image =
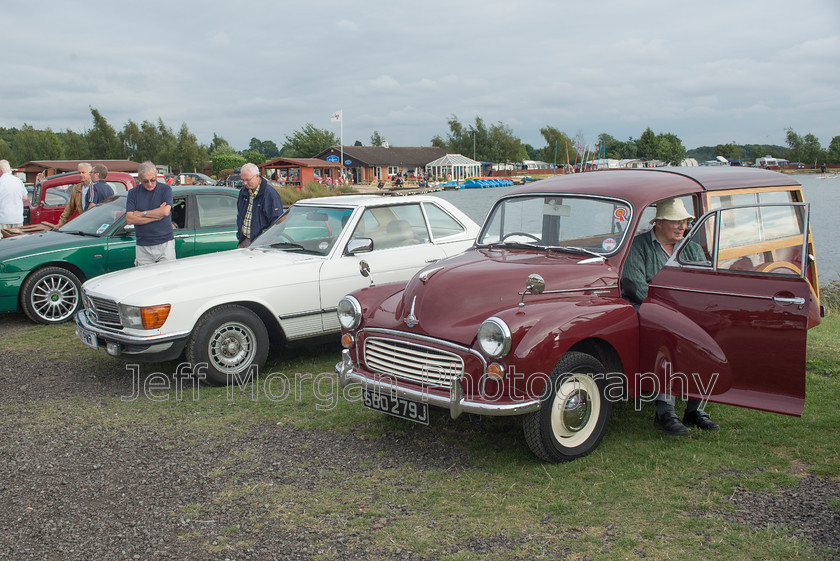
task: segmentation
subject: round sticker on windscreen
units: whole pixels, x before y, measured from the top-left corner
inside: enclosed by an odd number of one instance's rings
[[[628,209],[625,207],[616,207],[614,211],[614,217],[620,221],[625,221],[628,215]]]
[[[324,250],[325,250],[329,247],[329,243],[325,241],[319,244],[319,249],[323,251]]]
[[[96,233],[97,235],[101,234],[106,231],[109,226],[109,224],[103,224],[97,229]]]
[[[615,239],[613,238],[606,238],[602,243],[602,248],[606,251],[611,251],[615,248],[617,244]]]

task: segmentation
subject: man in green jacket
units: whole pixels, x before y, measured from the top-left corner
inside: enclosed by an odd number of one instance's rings
[[[676,198],[663,201],[657,204],[656,217],[650,222],[655,225],[650,231],[639,235],[634,239],[622,274],[623,296],[634,305],[637,309],[647,297],[649,284],[672,254],[675,248],[682,240],[687,230],[689,221],[695,218],[686,209],[682,201]],[[709,415],[700,408],[701,400],[688,398],[685,414],[681,422],[675,411],[675,399],[673,395],[658,393],[655,399],[657,410],[653,425],[668,435],[687,436],[691,431],[684,425],[693,425],[703,430],[719,430],[719,425],[710,419]],[[708,263],[700,244],[689,241],[682,251],[681,258],[691,262]]]

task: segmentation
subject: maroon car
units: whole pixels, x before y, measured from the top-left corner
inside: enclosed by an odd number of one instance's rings
[[[453,419],[464,413],[493,416],[522,415],[526,441],[535,454],[546,461],[567,461],[587,454],[597,447],[606,429],[613,401],[651,401],[653,391],[799,416],[804,406],[806,331],[821,319],[816,263],[800,184],[782,173],[748,168],[701,167],[597,171],[542,180],[505,194],[492,209],[473,248],[457,256],[426,266],[405,285],[374,285],[377,271],[366,271],[372,286],[347,295],[337,307],[342,328],[343,360],[336,368],[343,384],[359,383],[364,406],[415,422],[429,423],[429,407],[448,409]],[[633,237],[650,229],[657,203],[677,197],[697,217],[686,237],[650,284],[648,296],[638,309],[622,296],[622,272]]]
[[[78,172],[71,172],[51,176],[36,184],[32,194],[29,209],[29,224],[36,224],[46,222],[56,225],[69,199],[73,186],[81,182]],[[124,193],[135,185],[134,179],[130,174],[122,172],[109,172],[106,179],[116,194]]]

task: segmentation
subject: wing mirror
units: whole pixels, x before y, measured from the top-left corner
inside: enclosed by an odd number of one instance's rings
[[[371,287],[375,286],[370,271],[370,267],[367,261],[363,260],[360,263],[360,272],[362,276],[370,279],[370,285]]]
[[[347,247],[346,253],[349,255],[354,255],[358,253],[362,253],[369,252],[373,250],[373,240],[369,238],[357,238],[349,241]]]
[[[520,307],[524,307],[524,298],[526,294],[542,294],[545,289],[545,280],[538,274],[535,273],[528,276],[526,280],[526,286],[524,291],[520,293],[521,299],[518,305]]]

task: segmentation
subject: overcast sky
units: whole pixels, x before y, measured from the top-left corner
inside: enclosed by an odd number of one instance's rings
[[[540,148],[546,145],[538,130],[547,124],[592,143],[603,131],[621,140],[639,137],[645,129],[678,135],[687,149],[730,142],[784,144],[787,126],[801,134],[814,133],[825,148],[840,129],[840,0],[683,1],[651,0],[580,2],[549,0],[414,0],[201,1],[151,0],[132,4],[117,1],[7,0],[3,6],[0,126],[82,131],[93,125],[89,107],[97,108],[117,131],[127,122],[160,119],[177,133],[184,122],[201,143],[209,144],[215,132],[237,149],[245,149],[252,137],[278,143],[307,123],[340,134],[339,124],[329,121],[333,111],[343,110],[343,142],[368,144],[375,129],[394,146],[428,146],[433,135],[447,136],[450,115],[469,125],[479,115],[488,125],[502,121],[524,142]]]

